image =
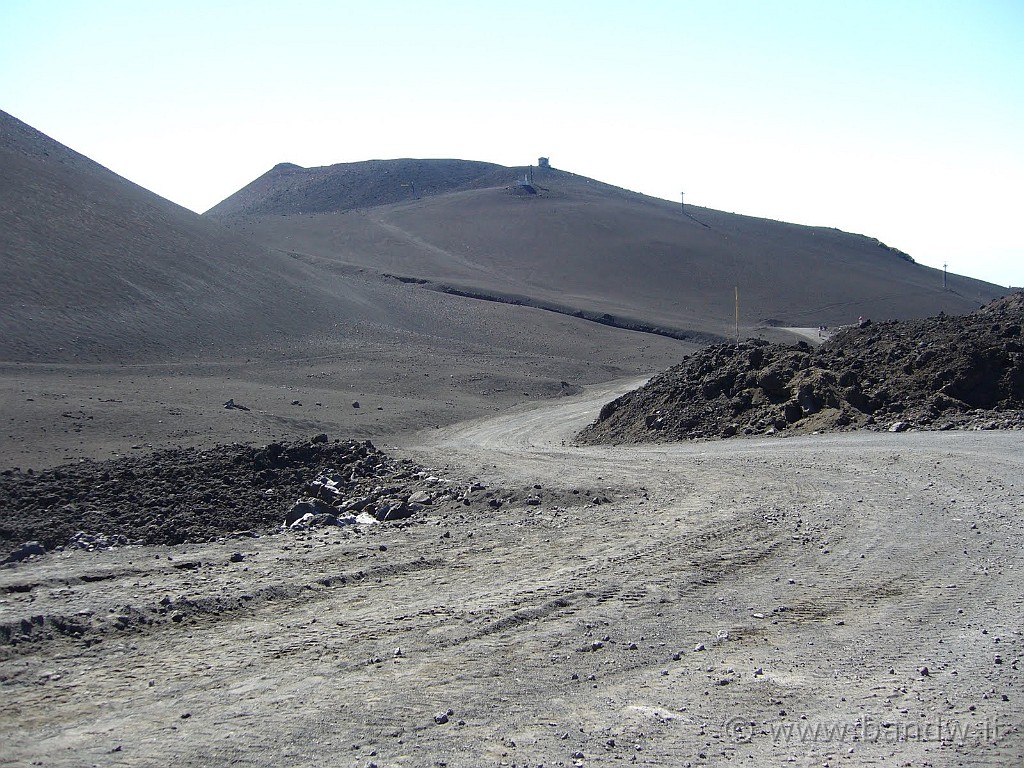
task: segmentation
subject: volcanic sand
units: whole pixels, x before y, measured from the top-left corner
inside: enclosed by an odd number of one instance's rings
[[[1022,641],[1022,436],[1012,432],[852,434],[643,447],[572,447],[569,438],[613,396],[636,384],[623,383],[422,434],[401,452],[462,483],[474,477],[488,486],[535,484],[603,502],[572,509],[555,505],[463,511],[458,505],[424,512],[411,525],[279,534],[207,544],[58,553],[0,570],[0,616],[5,624],[37,616],[79,615],[108,630],[5,648],[0,666],[4,697],[0,731],[7,763],[197,766],[238,762],[254,765],[714,765],[730,760],[803,765],[1020,765],[1024,756],[1019,681]],[[180,622],[116,624],[120,615],[158,615],[161,606],[189,605]]]

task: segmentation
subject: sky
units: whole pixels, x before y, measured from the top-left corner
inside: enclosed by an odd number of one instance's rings
[[[1006,285],[1024,286],[1024,65],[1024,0],[788,0],[659,0],[351,2],[345,0],[118,2],[111,0],[0,0],[0,108],[131,180],[196,212],[204,211],[280,162],[317,166],[379,158],[442,156],[524,166],[545,155],[553,166],[647,194],[710,208],[867,234],[911,254],[918,262]]]

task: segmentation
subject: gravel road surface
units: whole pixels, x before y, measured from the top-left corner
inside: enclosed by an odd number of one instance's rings
[[[570,439],[608,400],[636,383],[616,382],[574,396],[435,431],[389,452],[412,458],[442,475],[501,489],[539,486],[553,498],[581,497],[581,503],[516,505],[468,513],[457,505],[425,511],[410,525],[291,532],[208,544],[56,553],[0,569],[0,696],[0,765],[506,766],[721,765],[1023,765],[1024,711],[1020,669],[1024,652],[1024,559],[1019,538],[1024,516],[1024,435],[1018,432],[864,433],[633,447],[574,447]]]

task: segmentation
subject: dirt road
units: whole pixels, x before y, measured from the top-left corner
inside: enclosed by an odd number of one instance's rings
[[[1018,542],[1024,511],[1024,436],[1011,432],[856,434],[631,448],[579,448],[563,443],[628,383],[620,382],[572,397],[437,431],[398,451],[448,476],[516,490],[535,484],[583,502],[558,506],[508,502],[485,516],[439,508],[410,525],[233,539],[216,544],[59,554],[0,570],[0,625],[35,638],[0,648],[0,764],[31,765],[483,766],[636,765],[1022,765],[1024,754],[1020,668],[1024,654],[1024,555]]]

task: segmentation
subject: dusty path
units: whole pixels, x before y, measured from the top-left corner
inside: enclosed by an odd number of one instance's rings
[[[855,434],[622,449],[562,445],[624,382],[586,394],[438,431],[403,452],[430,466],[496,486],[575,490],[602,503],[567,508],[507,504],[482,519],[454,509],[436,510],[411,527],[280,535],[183,548],[131,548],[90,555],[68,553],[0,571],[0,625],[40,616],[76,616],[86,630],[80,640],[65,636],[8,647],[0,665],[0,764],[91,765],[449,765],[771,765],[1021,765],[1024,758],[1020,669],[1024,646],[1024,560],[1019,543],[1024,507],[1021,433]]]

